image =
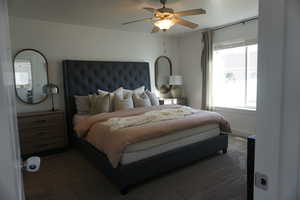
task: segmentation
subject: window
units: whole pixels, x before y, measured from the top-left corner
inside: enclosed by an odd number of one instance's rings
[[[216,107],[234,108],[249,109],[255,109],[256,107],[257,76],[257,44],[253,45],[243,46],[238,47],[222,49],[214,51],[213,63],[212,80],[212,84],[213,106]]]
[[[14,64],[15,66],[15,76],[16,88],[26,88],[30,90],[32,87],[32,81],[31,62],[27,60],[23,59],[16,59]]]

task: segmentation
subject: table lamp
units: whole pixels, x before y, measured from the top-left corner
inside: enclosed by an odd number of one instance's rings
[[[51,83],[49,84],[48,85],[48,95],[51,95],[52,107],[51,111],[52,110],[53,113],[55,111],[54,102],[54,95],[58,95],[59,93],[59,87],[56,85]]]
[[[183,95],[183,90],[181,86],[182,84],[183,86],[183,80],[182,76],[177,75],[173,75],[169,77],[169,83],[171,86],[171,93],[173,98],[181,98]]]

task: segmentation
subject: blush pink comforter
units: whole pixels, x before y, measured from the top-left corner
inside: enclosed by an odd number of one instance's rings
[[[156,138],[182,130],[212,124],[218,124],[222,132],[231,132],[229,124],[219,113],[204,111],[200,110],[196,110],[193,114],[177,119],[161,121],[153,123],[149,123],[137,126],[124,128],[112,131],[109,126],[105,125],[102,123],[113,117],[124,117],[141,115],[148,111],[166,109],[182,107],[178,105],[164,105],[162,106],[157,106],[138,108],[115,112],[98,114],[84,119],[76,123],[75,130],[80,137],[85,137],[85,139],[101,151],[105,153],[110,161],[113,167],[117,167],[123,152],[128,145]]]

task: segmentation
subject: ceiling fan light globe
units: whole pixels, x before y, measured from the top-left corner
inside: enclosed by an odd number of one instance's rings
[[[157,21],[153,24],[162,30],[165,30],[163,31],[170,29],[175,23],[175,22],[169,19],[165,19]]]

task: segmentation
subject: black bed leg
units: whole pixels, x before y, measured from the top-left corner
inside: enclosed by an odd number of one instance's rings
[[[223,154],[226,154],[227,152],[227,148],[222,150]]]
[[[122,188],[120,190],[120,194],[122,195],[124,195],[128,194],[129,188],[127,187]]]

